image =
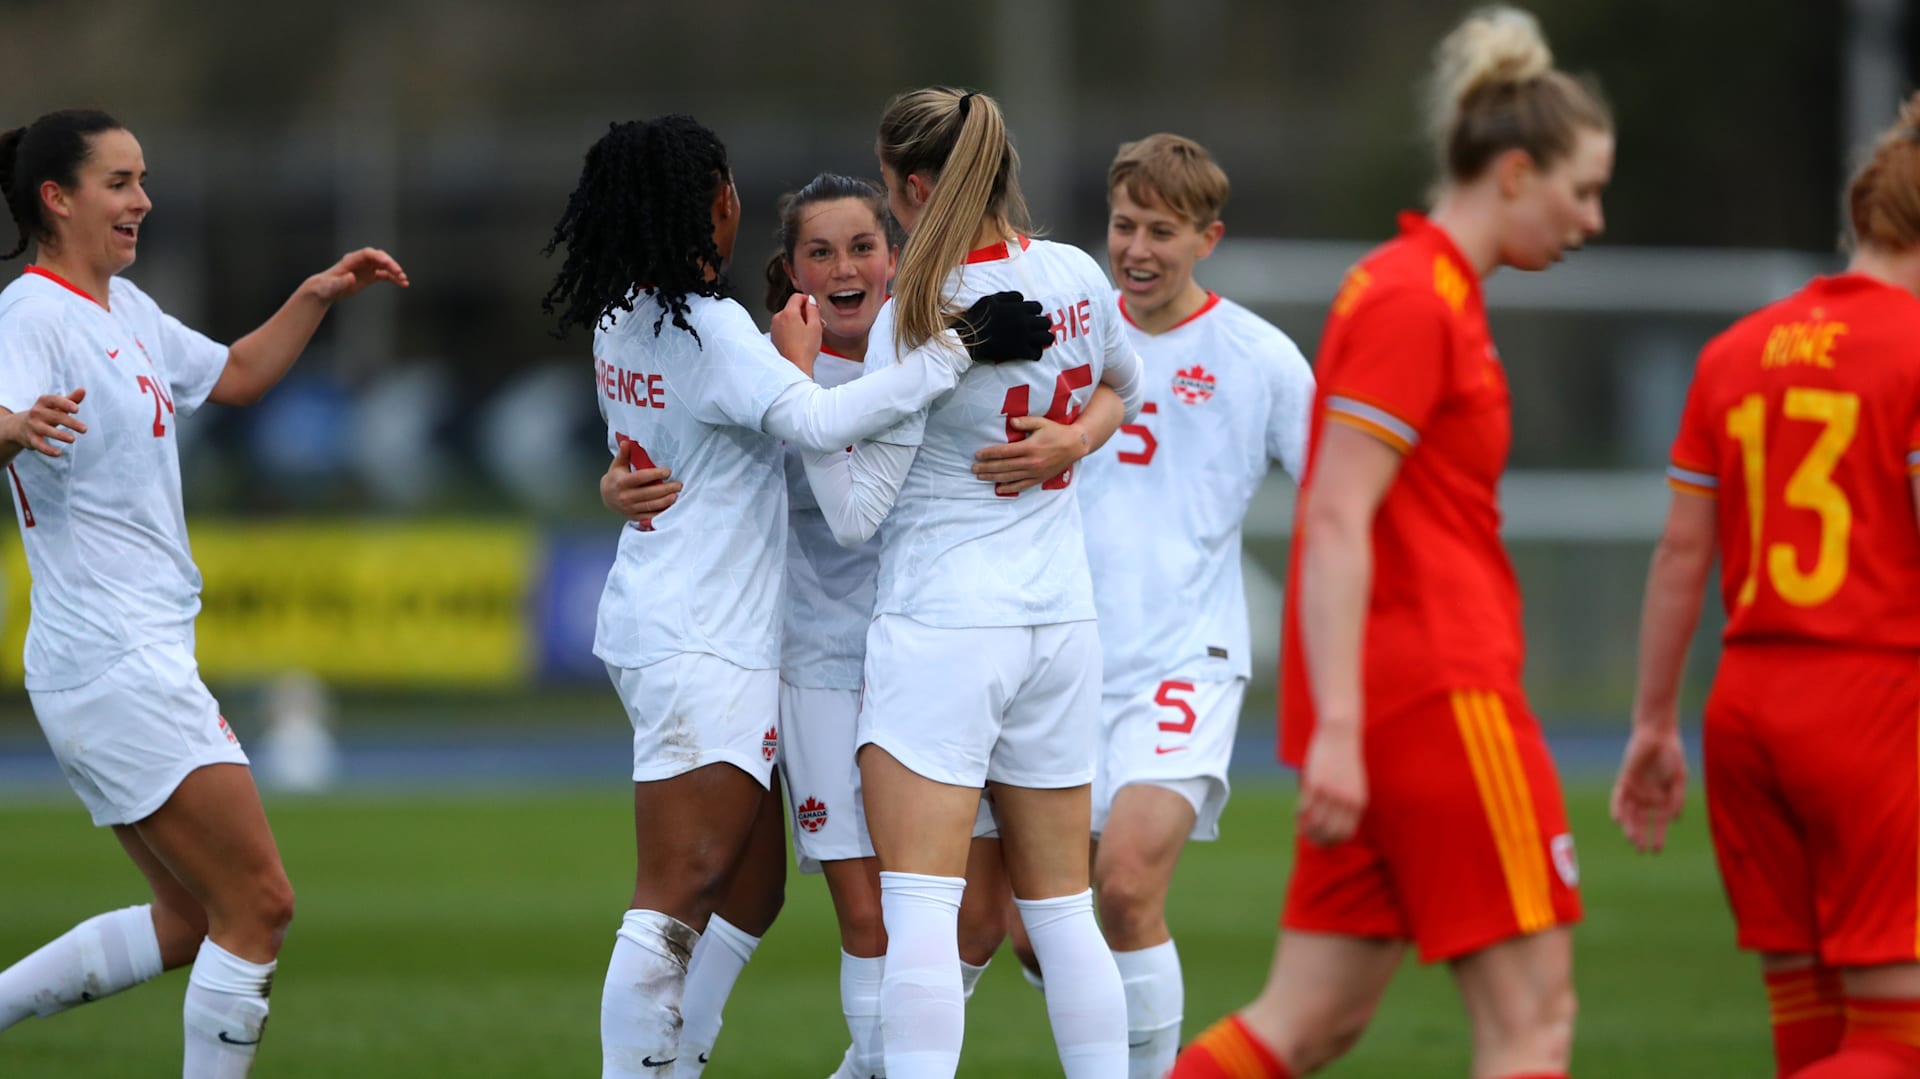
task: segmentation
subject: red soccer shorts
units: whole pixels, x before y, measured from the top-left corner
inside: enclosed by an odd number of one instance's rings
[[[1920,655],[1810,644],[1732,644],[1723,653],[1705,714],[1705,772],[1710,825],[1742,949],[1816,955],[1829,966],[1853,966],[1915,961],[1920,951],[1920,686]]]
[[[1537,723],[1518,694],[1457,690],[1367,725],[1363,745],[1370,797],[1355,837],[1328,849],[1299,838],[1282,923],[1286,930],[1412,940],[1427,963],[1461,957],[1508,939],[1575,922],[1580,916],[1577,866],[1558,779]]]

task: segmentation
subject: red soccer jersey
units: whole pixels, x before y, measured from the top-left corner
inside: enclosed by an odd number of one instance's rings
[[[1920,650],[1920,540],[1909,476],[1920,467],[1920,298],[1861,274],[1817,278],[1798,293],[1749,315],[1709,343],[1700,356],[1672,453],[1668,482],[1681,491],[1716,497],[1727,641],[1798,640]]]
[[[1506,381],[1489,333],[1478,276],[1444,232],[1416,213],[1401,215],[1401,235],[1368,255],[1350,272],[1334,302],[1315,364],[1318,383],[1301,504],[1312,498],[1325,423],[1340,422],[1371,434],[1405,454],[1405,462],[1378,509],[1372,532],[1373,573],[1362,647],[1363,700],[1368,724],[1405,709],[1431,694],[1462,688],[1519,694],[1523,651],[1518,585],[1499,535],[1500,515],[1495,494],[1510,444],[1510,405]],[[1299,624],[1301,545],[1296,524],[1287,588],[1283,639],[1281,759],[1301,764],[1315,721]]]

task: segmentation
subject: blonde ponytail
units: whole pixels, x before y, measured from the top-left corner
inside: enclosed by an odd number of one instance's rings
[[[1436,146],[1443,177],[1459,182],[1475,178],[1499,153],[1516,148],[1524,150],[1543,168],[1571,150],[1578,129],[1612,132],[1612,117],[1596,85],[1553,68],[1553,56],[1535,17],[1523,10],[1503,5],[1480,9],[1469,15],[1436,47],[1433,73],[1427,92],[1428,128]]]
[[[879,156],[900,182],[915,173],[932,183],[932,192],[905,249],[894,283],[895,345],[903,355],[945,330],[952,312],[944,290],[948,273],[962,264],[983,222],[991,220],[1005,232],[1031,230],[1017,183],[1018,162],[999,105],[989,96],[938,86],[902,94],[890,103],[881,121],[878,140]]]

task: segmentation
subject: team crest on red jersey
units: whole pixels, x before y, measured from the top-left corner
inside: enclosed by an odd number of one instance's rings
[[[810,796],[796,808],[795,818],[798,824],[808,834],[818,833],[827,823],[828,815],[827,806]]]
[[[1201,365],[1197,364],[1189,368],[1177,370],[1172,383],[1172,391],[1176,398],[1184,404],[1193,405],[1203,403],[1213,397],[1216,386],[1216,378]]]
[[[775,727],[770,726],[763,736],[762,751],[764,760],[771,762],[775,757],[778,747],[778,733]]]

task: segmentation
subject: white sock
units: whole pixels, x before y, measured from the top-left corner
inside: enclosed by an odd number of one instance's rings
[[[960,981],[957,937],[959,909],[966,882],[961,878],[882,871],[880,875],[883,920],[888,938],[883,980],[882,1026],[887,1079],[950,1079],[956,1072],[964,1034],[964,1007]]]
[[[1160,1079],[1171,1069],[1179,1048],[1184,999],[1181,967],[1173,940],[1136,951],[1116,951],[1112,954],[1122,980],[1127,1008],[1127,1035],[1129,1059],[1129,1079]]]
[[[137,985],[162,973],[162,960],[149,904],[96,915],[0,972],[0,1031],[33,1016],[46,1017]]]
[[[1127,1072],[1126,1001],[1117,967],[1095,920],[1090,889],[1076,895],[1038,900],[1014,899],[1040,964],[1047,975],[1046,1007],[1066,1079],[1112,1079]]]
[[[886,961],[884,957],[856,957],[843,950],[841,954],[840,989],[843,1010],[852,1042],[835,1079],[884,1079],[886,1072],[882,1036],[882,987]]]
[[[694,950],[689,964],[681,1010],[683,1018],[678,1062],[674,1072],[676,1079],[698,1079],[702,1074],[716,1042],[723,1020],[724,1007],[736,982],[761,941],[714,914]]]
[[[191,970],[183,1010],[185,1045],[183,1079],[244,1079],[250,1073],[268,1016],[268,999],[277,962],[253,963],[231,953],[210,939],[203,941]]]
[[[601,1011],[601,1038],[603,1050],[603,1079],[663,1079],[663,1068],[677,1058],[681,1025],[681,1005],[689,964],[700,935],[684,923],[655,910],[628,910],[618,932],[603,991]]]
[[[991,960],[977,966],[967,963],[963,960],[960,965],[963,1000],[970,1000],[980,979],[985,972]]]

